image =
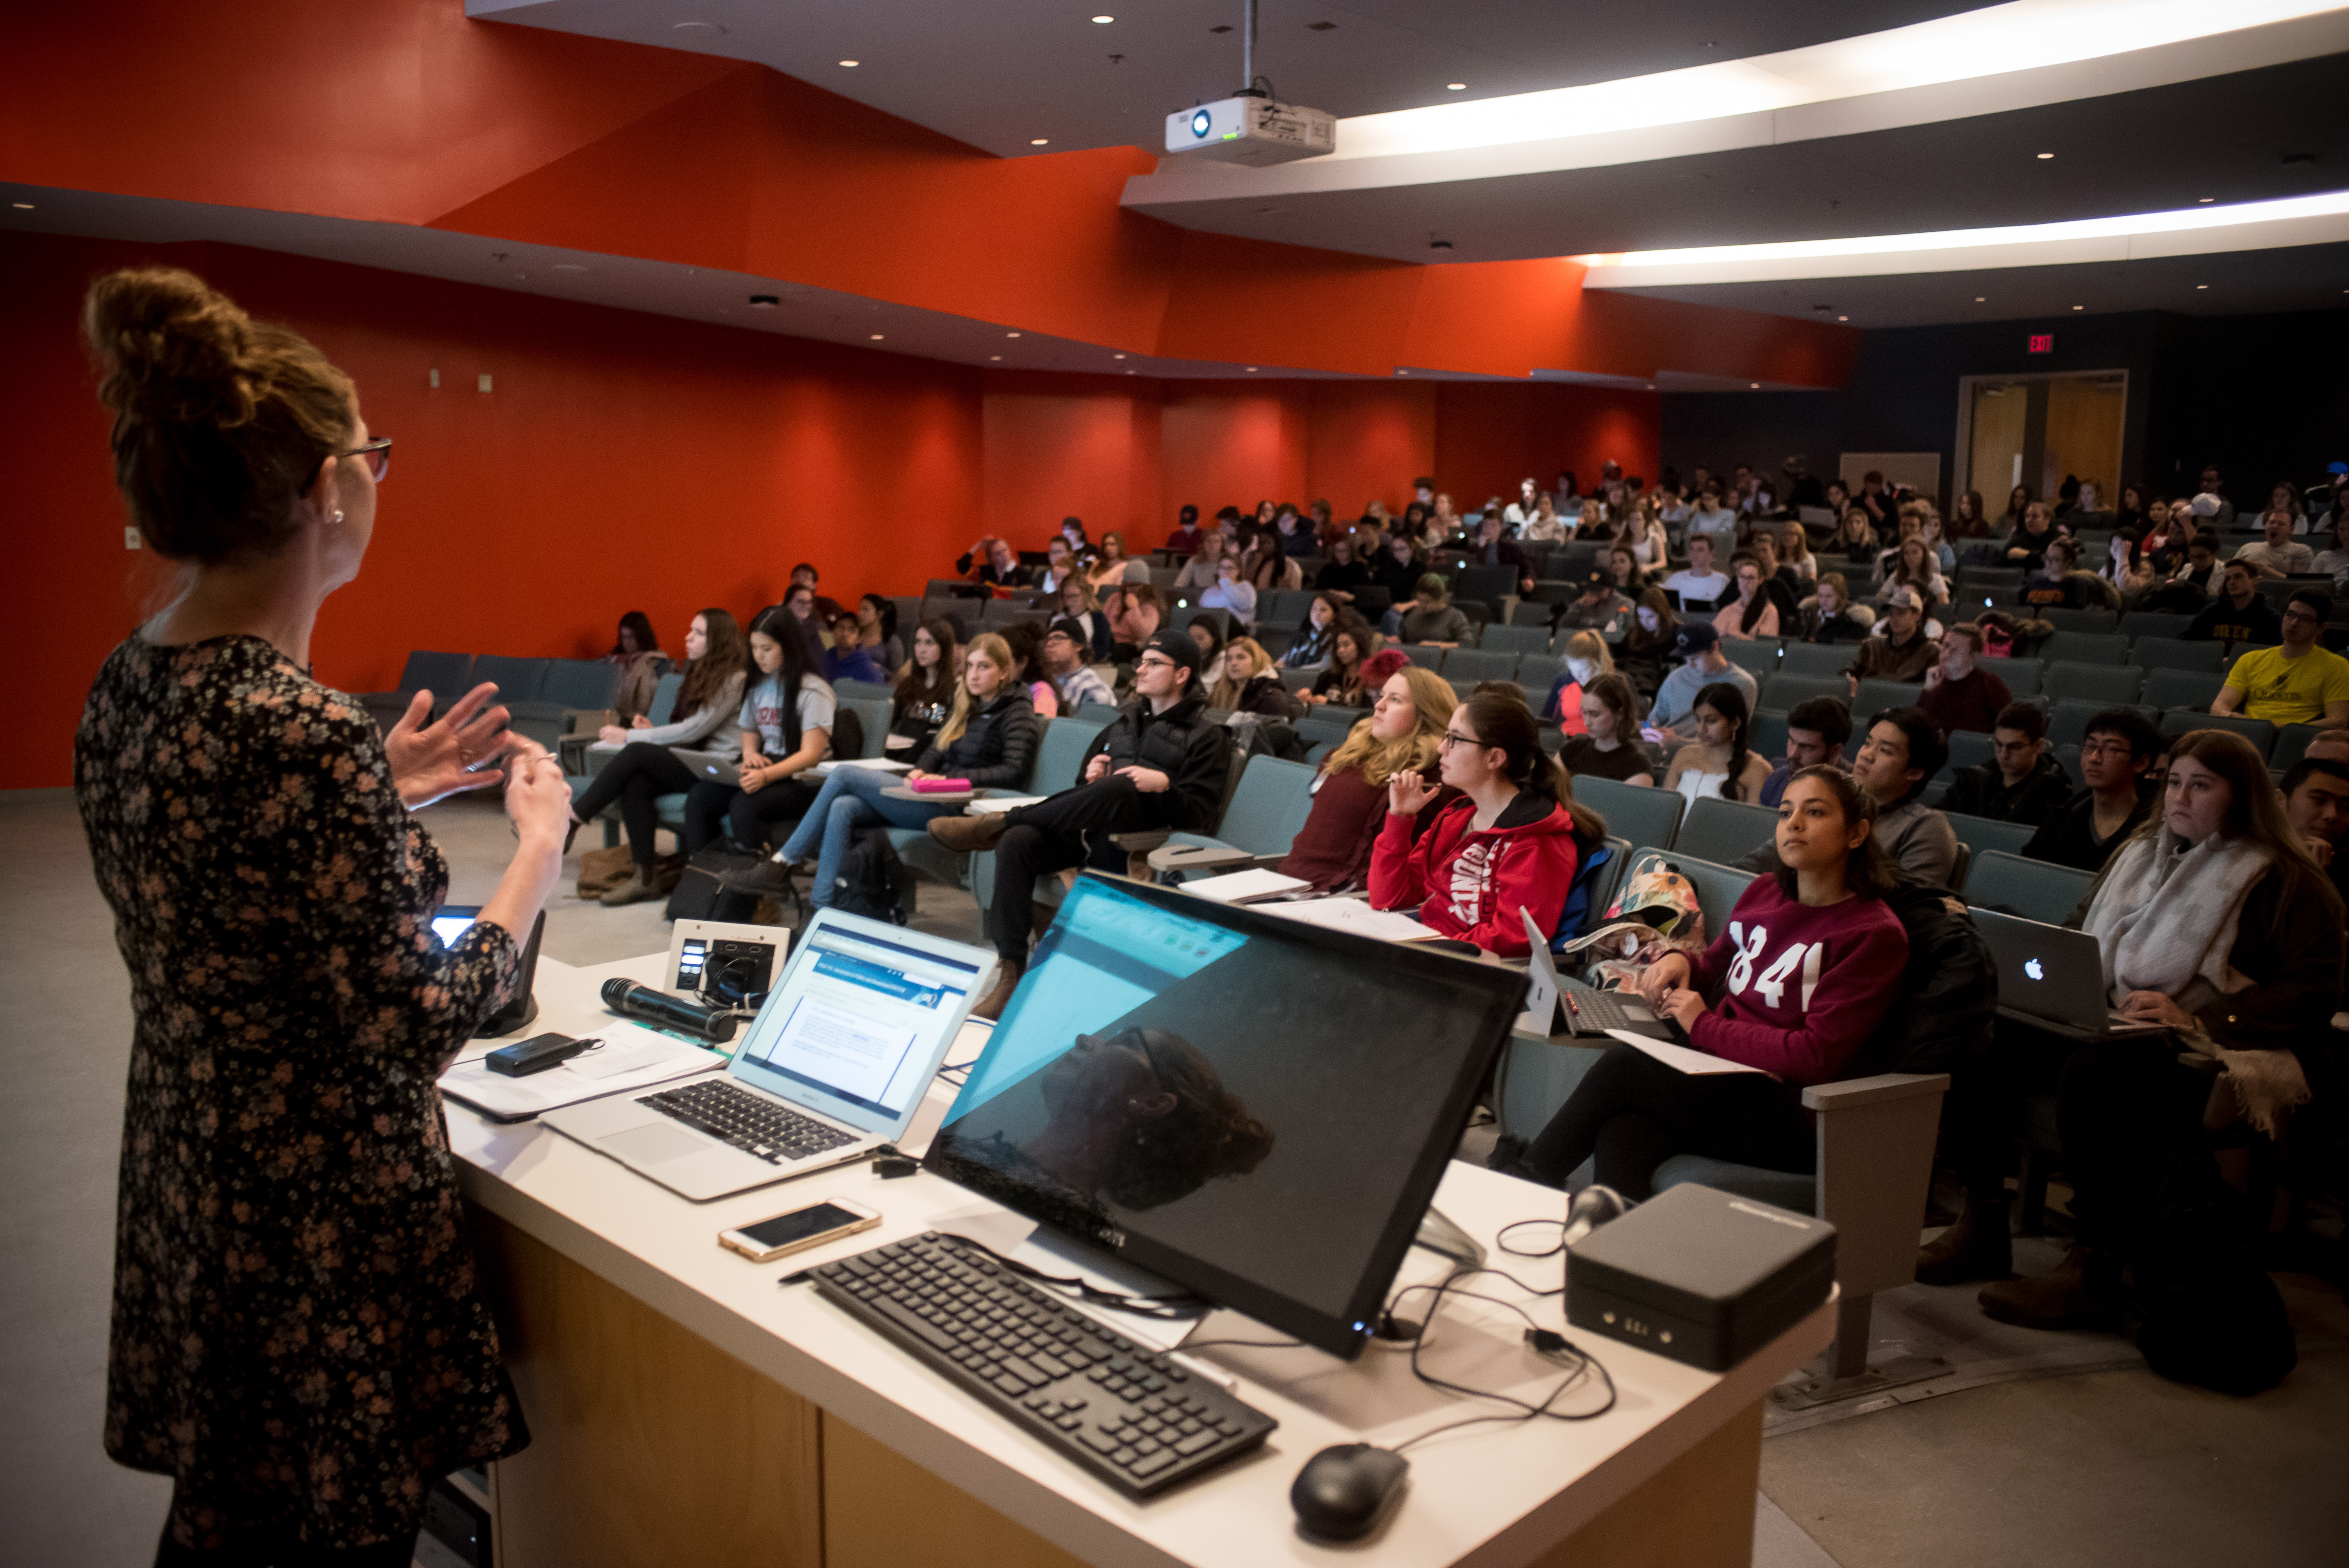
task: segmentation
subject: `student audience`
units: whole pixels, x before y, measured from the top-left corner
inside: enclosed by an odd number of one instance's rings
[[[1326,559],[1316,573],[1313,585],[1318,591],[1330,594],[1342,606],[1351,606],[1360,590],[1371,584],[1374,577],[1370,564],[1357,557],[1358,542],[1350,535],[1340,534],[1328,542]]]
[[[1735,800],[1754,800],[1771,770],[1767,760],[1750,749],[1750,712],[1744,691],[1728,681],[1708,684],[1698,692],[1692,712],[1696,738],[1675,752],[1667,769],[1663,788],[1678,790],[1691,805],[1708,795]]]
[[[1853,761],[1849,777],[1874,801],[1873,828],[1876,841],[1906,879],[1947,888],[1957,862],[1958,841],[1946,816],[1920,802],[1925,788],[1947,759],[1946,741],[1938,727],[1920,709],[1911,707],[1884,710],[1875,716]],[[1775,863],[1772,846],[1767,843],[1737,862],[1744,870],[1766,871]]]
[[[660,676],[670,660],[661,650],[645,613],[631,610],[621,617],[614,647],[602,662],[616,665],[620,671],[619,687],[613,708],[619,725],[625,727],[648,713],[656,696]]]
[[[1780,612],[1761,562],[1752,553],[1741,551],[1731,559],[1736,598],[1713,616],[1713,626],[1723,637],[1747,641],[1780,635]]]
[[[2257,649],[2235,661],[2209,710],[2213,715],[2239,714],[2277,725],[2321,724],[2336,728],[2349,724],[2349,660],[2320,645],[2318,640],[2333,612],[2333,596],[2317,589],[2302,589],[2292,593],[2279,619],[2280,645]]]
[[[854,612],[844,611],[831,622],[832,643],[823,658],[821,677],[829,684],[848,680],[887,685],[888,673],[874,652],[862,645],[865,628]]]
[[[1103,532],[1097,550],[1097,563],[1086,575],[1097,591],[1122,584],[1141,584],[1149,582],[1147,562],[1126,556],[1122,532],[1111,531]]]
[[[1254,623],[1258,590],[1247,580],[1243,562],[1226,553],[1216,562],[1216,582],[1201,593],[1196,602],[1201,607],[1227,609],[1242,624]]]
[[[1802,1088],[1836,1079],[1891,1006],[1908,961],[1908,934],[1885,901],[1898,874],[1879,846],[1874,799],[1837,769],[1813,766],[1796,773],[1787,786],[1774,839],[1775,871],[1756,878],[1740,897],[1726,925],[1702,954],[1669,954],[1642,972],[1637,990],[1651,1007],[1681,1025],[1693,1048],[1762,1071],[1702,1075],[1684,1072],[1628,1045],[1610,1047],[1529,1146],[1495,1148],[1495,1165],[1559,1188],[1585,1161],[1594,1161],[1597,1181],[1636,1201],[1651,1197],[1656,1167],[1681,1152],[1800,1173],[1816,1171],[1817,1137],[1801,1099]]]
[[[1205,533],[1197,549],[1177,572],[1172,587],[1178,593],[1201,593],[1216,585],[1221,579],[1220,565],[1226,552],[1224,535],[1218,531]]]
[[[1992,756],[1989,762],[1958,770],[1939,807],[1947,812],[2040,828],[2060,810],[2072,793],[2069,779],[2047,746],[2045,715],[2033,703],[2011,702],[1997,714],[1992,732]]]
[[[658,727],[639,715],[631,727],[603,727],[600,744],[622,748],[572,803],[572,831],[616,804],[622,815],[634,869],[631,881],[604,896],[606,903],[634,903],[660,895],[655,885],[657,799],[664,794],[688,793],[688,807],[683,838],[688,853],[701,849],[717,837],[727,812],[728,792],[707,780],[672,753],[673,747],[730,760],[741,757],[741,734],[752,728],[755,715],[746,712],[744,692],[751,667],[751,648],[731,614],[710,607],[695,615],[687,632],[684,677],[675,707],[683,717]],[[798,670],[810,666],[803,648],[790,625],[775,618],[790,612],[769,610],[757,622],[780,663],[784,644]]]
[[[1873,612],[1857,613],[1850,606],[1848,584],[1843,573],[1830,571],[1821,573],[1816,579],[1815,596],[1801,606],[1787,634],[1794,640],[1820,644],[1859,641],[1869,635],[1873,624]]]
[[[1639,742],[1640,702],[1634,688],[1623,676],[1609,672],[1582,684],[1579,701],[1581,733],[1568,733],[1556,755],[1571,777],[1599,777],[1640,786],[1653,785],[1652,764]]]
[[[1946,628],[1940,641],[1937,661],[1925,674],[1923,692],[1917,704],[1947,731],[1989,732],[2013,697],[2002,677],[1977,667],[1983,643],[1982,630],[1977,624],[1962,623]]]
[[[1316,893],[1350,891],[1366,885],[1373,845],[1388,819],[1389,780],[1403,771],[1424,775],[1435,768],[1444,729],[1459,702],[1452,687],[1433,672],[1408,665],[1388,676],[1369,717],[1356,723],[1349,736],[1326,756],[1312,784],[1312,806],[1278,869],[1282,874],[1305,880]],[[1447,784],[1429,810],[1411,819],[1413,834],[1422,832],[1459,793]]]
[[[1381,909],[1412,907],[1420,922],[1439,934],[1503,956],[1522,956],[1529,951],[1521,910],[1546,934],[1557,928],[1579,860],[1604,842],[1606,826],[1596,815],[1575,803],[1567,774],[1541,748],[1533,713],[1516,696],[1481,691],[1455,708],[1438,744],[1440,780],[1432,782],[1421,770],[1400,770],[1389,779],[1388,815],[1373,849],[1369,879],[1371,903]],[[1438,807],[1438,782],[1459,790],[1464,799]],[[1429,809],[1438,813],[1423,828],[1412,820]]]
[[[1103,610],[1092,586],[1081,574],[1073,575],[1060,589],[1056,619],[1073,621],[1082,631],[1087,658],[1092,662],[1110,662],[1112,653],[1113,639],[1109,614]]]
[[[897,748],[917,758],[947,719],[959,682],[963,656],[953,624],[941,617],[922,623],[915,631],[909,661],[899,670],[893,697],[889,736],[902,738],[906,744]]]
[[[1196,505],[1185,504],[1179,511],[1177,526],[1169,535],[1162,549],[1170,554],[1187,555],[1198,552],[1208,534],[1198,526],[1199,512]]]
[[[1061,716],[1057,687],[1045,668],[1042,655],[1045,630],[1033,621],[1021,620],[1003,627],[998,634],[1009,654],[1009,677],[1027,691],[1031,705],[1039,717],[1049,719]]]
[[[1085,627],[1074,619],[1063,618],[1050,624],[1040,646],[1042,670],[1053,686],[1060,713],[1073,714],[1082,704],[1115,705],[1112,688],[1091,665],[1092,652]]]
[[[2349,854],[2341,853],[2342,840],[2349,830],[2349,764],[2322,758],[2305,757],[2284,775],[2280,786],[2287,820],[2313,861],[2324,869],[2336,892],[2349,898]]]
[[[2025,857],[2095,872],[2102,868],[2113,851],[2144,821],[2151,804],[2146,780],[2164,746],[2155,727],[2133,708],[2115,708],[2091,717],[2085,726],[2079,760],[2085,787],[2043,823],[2023,849]]]
[[[1577,631],[1567,641],[1559,672],[1548,692],[1539,717],[1547,722],[1555,722],[1568,735],[1581,733],[1581,695],[1584,688],[1599,676],[1614,673],[1613,660],[1605,639],[1595,631]]]
[[[1108,870],[1126,870],[1128,854],[1114,842],[1117,835],[1164,830],[1206,831],[1212,828],[1229,770],[1230,729],[1209,719],[1204,695],[1195,688],[1200,670],[1200,649],[1186,634],[1155,631],[1133,658],[1135,696],[1086,749],[1078,785],[1036,803],[986,816],[942,815],[928,823],[930,835],[959,853],[994,850],[998,868],[989,923],[1002,965],[996,989],[973,1009],[977,1017],[998,1018],[1026,968],[1033,923],[1033,886],[1037,875],[1094,862]]]
[[[2164,1033],[2077,1046],[2065,1059],[2057,1082],[2057,1117],[2077,1242],[2050,1274],[1986,1284],[1979,1300],[1992,1318],[2037,1328],[2117,1326],[2122,1265],[2142,1256],[2165,1207],[2217,1187],[2206,1128],[2239,1120],[2272,1138],[2286,1109],[2310,1095],[2301,1052],[2329,1050],[2330,1017],[2340,1005],[2344,949],[2343,902],[2291,825],[2260,755],[2238,735],[2205,729],[2174,738],[2162,806],[2105,867],[2082,923],[2102,949],[2108,1002],[2129,1020],[2164,1026]]]
[[[1017,552],[1007,540],[988,536],[978,542],[955,562],[957,573],[984,586],[1001,589],[1022,588],[1032,585],[1033,570],[1019,562]]]
[[[1785,760],[1773,769],[1760,789],[1756,803],[1775,810],[1780,804],[1793,774],[1810,767],[1847,768],[1842,752],[1852,733],[1848,706],[1837,698],[1818,696],[1797,703],[1788,713]]]
[[[887,672],[893,672],[904,664],[906,655],[905,645],[899,635],[897,605],[889,596],[868,593],[860,598],[855,610],[860,630],[860,643]]]
[[[2187,640],[2275,645],[2282,640],[2281,619],[2258,590],[2259,570],[2250,562],[2231,560],[2223,568],[2220,595],[2204,607],[2179,636]]]
[[[2262,519],[2263,540],[2240,546],[2230,560],[2250,562],[2263,579],[2276,579],[2315,573],[2314,553],[2311,547],[2293,538],[2295,517],[2287,510],[2270,511]]]
[[[1583,575],[1578,596],[1563,607],[1554,624],[1555,631],[1596,631],[1609,643],[1619,642],[1628,632],[1633,606],[1630,600],[1618,589],[1612,573],[1595,566]]]
[[[1402,642],[1453,647],[1460,645],[1467,637],[1472,627],[1466,614],[1450,603],[1450,588],[1444,578],[1431,571],[1419,578],[1413,589],[1410,604],[1399,616],[1399,634]]]
[[[1698,737],[1692,710],[1702,689],[1715,682],[1729,682],[1738,686],[1750,712],[1758,703],[1759,684],[1753,675],[1730,662],[1720,648],[1718,634],[1710,623],[1692,620],[1678,626],[1674,647],[1684,662],[1661,680],[1647,721],[1661,741],[1689,741]]]
[[[1698,533],[1686,540],[1689,566],[1664,577],[1661,587],[1679,596],[1682,609],[1691,612],[1713,606],[1735,590],[1731,578],[1714,570],[1712,536]]]
[[[964,678],[956,692],[950,715],[931,746],[923,751],[906,779],[953,779],[980,789],[1013,785],[1026,778],[1040,732],[1038,717],[1014,669],[1014,657],[1003,636],[982,632],[965,655]],[[916,828],[962,809],[962,802],[896,799],[885,791],[898,786],[895,774],[866,768],[835,768],[808,805],[796,828],[772,857],[754,869],[721,879],[730,891],[761,896],[781,896],[789,892],[791,872],[813,861],[809,903],[828,908],[839,895],[842,866],[858,830],[884,826]]]
[[[1299,709],[1277,673],[1277,666],[1262,645],[1250,637],[1241,636],[1231,639],[1224,647],[1220,671],[1210,686],[1207,707],[1234,714],[1246,713],[1286,720],[1297,717]]]
[[[1113,603],[1105,601],[1104,607],[1109,614],[1113,661],[1122,665],[1133,663],[1141,646],[1151,639],[1164,625],[1165,605],[1156,587],[1146,583],[1119,589]]]
[[[1914,589],[1904,586],[1893,588],[1885,598],[1883,614],[1870,635],[1856,648],[1853,661],[1845,670],[1856,696],[1859,681],[1869,677],[1920,684],[1938,660],[1939,649],[1924,616],[1925,603]]]
[[[1285,668],[1317,671],[1328,668],[1330,661],[1332,645],[1341,619],[1341,603],[1333,594],[1318,592],[1309,602],[1302,623],[1278,663]]]
[[[1334,704],[1343,707],[1364,707],[1371,702],[1376,693],[1365,687],[1363,672],[1364,663],[1379,651],[1379,637],[1361,618],[1349,614],[1332,634],[1330,664],[1317,676],[1304,700],[1313,705]]]

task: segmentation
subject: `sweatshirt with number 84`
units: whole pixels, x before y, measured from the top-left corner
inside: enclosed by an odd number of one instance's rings
[[[1828,906],[1810,907],[1785,896],[1773,874],[1757,877],[1738,901],[1722,934],[1693,963],[1690,985],[1706,996],[1711,1006],[1690,1033],[1694,1047],[1724,1059],[1757,1068],[1800,1087],[1832,1081],[1868,1037],[1893,1000],[1906,967],[1909,943],[1899,919],[1880,898],[1862,894]]]

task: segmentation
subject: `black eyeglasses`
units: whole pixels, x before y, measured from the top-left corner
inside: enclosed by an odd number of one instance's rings
[[[359,447],[336,452],[337,458],[358,456],[367,459],[373,480],[379,484],[387,478],[392,438],[387,436],[378,436]]]

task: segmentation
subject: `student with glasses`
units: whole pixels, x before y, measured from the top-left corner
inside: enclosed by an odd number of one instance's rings
[[[2164,746],[2153,725],[2132,708],[2116,708],[2095,715],[2086,723],[2079,768],[2085,786],[2037,830],[2023,851],[2027,858],[2091,872],[2100,871],[2111,854],[2144,821],[2150,806],[2147,776]]]
[[[1205,832],[1214,822],[1229,771],[1231,731],[1208,718],[1205,695],[1198,687],[1202,651],[1186,632],[1162,630],[1153,634],[1134,658],[1134,697],[1089,747],[1080,769],[1081,784],[1033,804],[996,814],[940,816],[928,822],[929,835],[956,852],[996,851],[996,882],[989,919],[1001,964],[998,987],[974,1008],[974,1016],[999,1018],[1026,969],[1033,924],[1033,892],[1036,876],[1091,863],[1106,870],[1126,871],[1130,861],[1112,836],[1164,829]]]
[[[2280,617],[2282,645],[2247,654],[2228,671],[2224,686],[2209,710],[2214,715],[2240,715],[2277,725],[2320,724],[2333,728],[2349,725],[2349,660],[2320,645],[2318,639],[2333,613],[2333,596],[2317,589],[2293,591]]]
[[[1381,909],[1412,908],[1419,921],[1440,934],[1503,956],[1523,956],[1528,952],[1522,911],[1546,934],[1557,928],[1580,859],[1604,842],[1604,821],[1575,801],[1566,772],[1538,745],[1538,725],[1521,699],[1495,693],[1478,693],[1454,709],[1438,743],[1439,781],[1463,794],[1423,828],[1413,820],[1436,803],[1438,784],[1418,770],[1397,771],[1388,779],[1388,815],[1372,852],[1369,882],[1371,903]]]

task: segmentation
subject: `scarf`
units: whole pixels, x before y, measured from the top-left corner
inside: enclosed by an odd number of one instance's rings
[[[2134,840],[2121,848],[2085,921],[2085,928],[2099,940],[2108,997],[2116,1003],[2132,991],[2149,990],[2174,996],[2190,1012],[2197,1004],[2180,995],[2197,979],[2207,985],[2212,995],[2235,994],[2251,984],[2228,962],[2247,893],[2272,864],[2272,851],[2257,843],[2214,834],[2187,849],[2166,823],[2153,838]]]

